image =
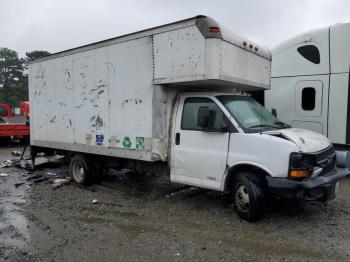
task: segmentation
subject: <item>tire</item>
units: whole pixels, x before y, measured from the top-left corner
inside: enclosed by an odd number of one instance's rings
[[[239,217],[248,221],[253,222],[258,220],[262,218],[265,212],[266,202],[266,198],[262,186],[257,183],[258,182],[253,182],[250,178],[253,174],[246,172],[240,172],[236,177],[234,181],[232,190],[234,205],[235,210]]]
[[[80,154],[77,154],[72,157],[70,161],[69,170],[69,174],[72,179],[77,183],[83,185],[88,185],[90,182],[93,175],[93,168],[90,163],[89,159]]]

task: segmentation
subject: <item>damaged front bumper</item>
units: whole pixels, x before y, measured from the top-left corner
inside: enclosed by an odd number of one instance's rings
[[[325,201],[330,200],[335,198],[336,183],[350,174],[350,170],[346,168],[338,168],[328,174],[316,177],[301,181],[296,181],[291,179],[285,178],[279,178],[267,177],[267,183],[269,188],[272,193],[280,197],[291,199],[308,200],[314,200]]]

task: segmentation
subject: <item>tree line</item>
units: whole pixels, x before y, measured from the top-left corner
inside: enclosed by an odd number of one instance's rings
[[[0,103],[5,103],[9,104],[13,107],[18,107],[21,101],[28,101],[28,72],[27,67],[29,61],[37,58],[45,56],[50,55],[50,53],[46,51],[36,51],[26,52],[25,57],[21,58],[19,57],[17,52],[8,48],[2,47],[0,50]]]

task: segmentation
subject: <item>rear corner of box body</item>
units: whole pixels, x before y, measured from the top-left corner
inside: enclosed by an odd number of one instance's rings
[[[152,143],[153,135],[152,131],[153,113],[153,71],[152,36],[133,40],[69,55],[31,64],[30,69],[30,82],[31,122],[32,144],[69,150],[152,161]]]

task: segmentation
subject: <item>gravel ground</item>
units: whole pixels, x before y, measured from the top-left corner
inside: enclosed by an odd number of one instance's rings
[[[267,261],[350,261],[350,180],[344,180],[341,184],[337,199],[326,204],[316,203],[299,204],[284,201],[274,203],[266,215],[261,221],[254,223],[245,222],[237,217],[224,194],[201,189],[172,184],[167,177],[147,175],[142,178],[136,178],[122,172],[110,172],[102,182],[87,188],[79,187],[73,183],[54,190],[48,180],[34,185],[22,179],[28,176],[23,170],[14,168],[1,168],[0,173],[7,173],[8,177],[0,177],[0,261],[165,261],[248,261],[252,260]],[[55,173],[63,177],[67,174],[67,166],[36,170],[33,174]],[[0,161],[11,158],[10,153],[14,148],[0,148]],[[26,182],[16,188],[14,183]],[[95,198],[98,202],[93,204]]]

